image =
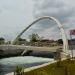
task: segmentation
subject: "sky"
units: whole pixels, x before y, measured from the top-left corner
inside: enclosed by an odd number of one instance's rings
[[[69,38],[69,30],[74,29],[75,29],[75,9],[74,11],[75,7],[75,1],[73,0],[0,0],[0,37],[4,37],[7,40],[12,40],[25,28],[31,23],[35,20],[39,18],[39,17],[48,16],[52,16],[59,20],[62,25],[63,25],[68,38]],[[43,20],[41,21],[35,25],[30,28],[26,33],[24,33],[23,37],[29,38],[26,36],[29,35],[33,33],[38,33],[39,35],[44,37],[47,38],[51,39],[60,38],[60,32],[57,25],[52,21],[47,20]]]

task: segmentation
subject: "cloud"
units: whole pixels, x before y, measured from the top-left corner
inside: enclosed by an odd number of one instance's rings
[[[75,1],[73,0],[37,0],[39,1],[35,1],[35,5],[34,10],[35,14],[34,12],[34,17],[36,18],[44,16],[52,16],[56,18],[63,24],[64,28],[65,29],[67,34],[68,34],[69,30],[75,28],[75,24],[74,26],[75,22],[75,9],[74,11],[75,7],[75,3],[74,5]],[[42,24],[40,25],[42,29],[43,27],[45,30],[46,27],[45,26],[47,25],[51,27],[55,25],[56,24],[49,24],[48,21],[45,21],[39,24]],[[57,33],[58,28],[54,27],[55,29],[51,31],[49,31],[53,34],[54,32],[54,34],[57,38],[58,31]],[[50,29],[48,26],[47,29]],[[48,37],[47,35],[46,37]]]
[[[33,13],[32,14],[33,10],[33,1],[31,0],[0,0],[0,11],[1,9],[0,16],[0,37],[3,37],[7,39],[5,40],[12,40],[26,27],[33,21],[33,15],[32,17]]]
[[[43,16],[51,16],[55,17],[64,25],[64,29],[65,29],[67,34],[69,34],[69,30],[75,28],[75,2],[74,0],[0,0],[0,34],[1,38],[2,36],[6,38],[8,40],[12,40],[14,38],[25,28],[32,22],[36,19]],[[53,21],[45,20],[43,20],[39,22],[33,26],[25,33],[23,35],[25,38],[28,34],[29,36],[31,33],[35,33],[33,32],[40,34],[38,35],[45,36],[47,38],[57,38],[61,37],[59,36],[60,34],[57,26],[55,22]]]

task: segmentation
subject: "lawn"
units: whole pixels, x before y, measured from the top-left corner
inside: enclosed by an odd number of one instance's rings
[[[63,61],[60,62],[60,61],[56,63],[51,64],[47,66],[37,69],[27,72],[26,72],[22,74],[19,75],[75,75],[75,60],[65,60]]]

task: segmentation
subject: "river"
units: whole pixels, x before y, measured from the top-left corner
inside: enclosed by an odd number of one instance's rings
[[[16,66],[18,66],[18,65],[24,68],[26,68],[34,66],[40,65],[45,63],[54,61],[53,56],[54,56],[53,52],[52,54],[48,52],[41,52],[43,53],[39,52],[33,52],[31,55],[33,56],[22,56],[12,57],[0,59],[0,75],[5,75],[7,73],[14,71]],[[73,55],[75,58],[75,50],[73,50]],[[43,56],[41,57],[35,57],[37,56]],[[71,51],[69,51],[70,53],[71,55]]]
[[[55,59],[45,58],[41,57],[27,56],[20,56],[16,57],[12,57],[0,59],[0,75],[5,75],[7,73],[14,71],[15,67],[19,65],[20,66],[24,68],[26,68],[34,66],[39,65],[44,63],[53,61]]]

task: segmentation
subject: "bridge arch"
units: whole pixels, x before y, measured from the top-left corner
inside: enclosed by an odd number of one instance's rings
[[[38,19],[33,22],[20,33],[13,42],[12,44],[14,44],[23,33],[27,31],[30,27],[39,21],[45,19],[53,20],[55,23],[56,21],[56,23],[58,26],[61,33],[61,35],[63,42],[63,51],[67,53],[68,53],[68,41],[64,30],[63,26],[56,18],[47,16],[43,16],[45,17],[42,17]]]

